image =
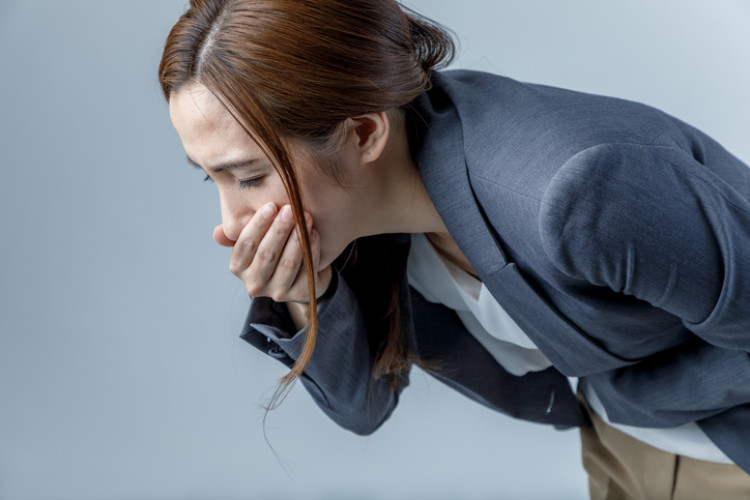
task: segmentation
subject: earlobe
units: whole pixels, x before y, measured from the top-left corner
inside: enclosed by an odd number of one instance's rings
[[[365,115],[352,119],[353,125],[353,131],[357,140],[357,146],[359,154],[363,162],[368,163],[375,161],[379,158],[384,150],[390,134],[390,122],[386,112],[378,112]]]

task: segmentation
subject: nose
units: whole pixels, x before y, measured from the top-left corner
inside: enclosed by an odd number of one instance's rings
[[[221,208],[222,226],[225,234],[228,239],[235,241],[239,238],[240,233],[244,227],[250,220],[255,212],[239,199],[240,198],[229,193],[222,193],[220,190],[220,202]]]

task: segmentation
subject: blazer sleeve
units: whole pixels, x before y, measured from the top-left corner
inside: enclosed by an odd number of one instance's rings
[[[301,378],[301,382],[324,413],[341,426],[357,434],[364,435],[374,432],[390,415],[397,403],[399,391],[409,382],[407,378],[395,392],[383,380],[374,380],[372,376],[373,357],[368,342],[365,323],[357,298],[345,281],[338,273],[334,272],[334,277],[326,300],[319,305],[318,314],[319,325],[314,353]],[[307,328],[295,332],[285,305],[277,303],[266,297],[253,298],[241,338],[262,351],[291,367],[301,352],[306,338]]]
[[[685,416],[686,421],[717,413],[729,407],[750,401],[750,234],[750,169],[729,154],[712,160],[726,163],[705,165],[689,153],[675,148],[627,144],[607,144],[588,149],[569,159],[552,180],[541,203],[540,229],[545,251],[556,267],[568,275],[643,300],[678,317],[699,339],[635,365],[598,377],[598,382],[616,390],[607,392],[628,401],[634,411],[651,415],[651,426],[660,424],[658,413],[702,408],[705,412]],[[669,387],[670,394],[659,394],[659,387]],[[674,422],[674,414],[661,423]]]

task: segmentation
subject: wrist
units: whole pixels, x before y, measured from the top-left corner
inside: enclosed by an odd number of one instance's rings
[[[309,312],[309,304],[301,302],[287,302],[286,305],[290,316],[297,331],[302,330],[308,324]]]
[[[309,302],[302,302],[290,301],[286,303],[289,314],[294,324],[298,331],[307,326],[309,318]],[[323,294],[316,299],[316,303],[318,307],[329,300],[335,293],[337,286],[337,277],[336,273],[331,273],[330,280],[326,289]]]

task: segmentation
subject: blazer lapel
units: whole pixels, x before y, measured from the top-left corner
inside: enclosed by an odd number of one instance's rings
[[[535,344],[562,373],[569,376],[583,376],[631,364],[636,361],[616,356],[605,349],[595,340],[582,332],[566,318],[528,282],[514,263],[509,262],[494,229],[488,222],[472,190],[464,152],[463,130],[458,112],[448,96],[440,89],[434,88],[419,97],[409,118],[411,149],[426,187],[436,208],[452,237],[477,272],[479,277],[498,302]]]
[[[424,182],[436,208],[452,237],[484,281],[507,264],[505,253],[487,225],[470,185],[464,152],[463,135],[459,115],[447,95],[435,89],[421,95],[414,106],[424,114],[412,114],[410,122],[412,151]]]

